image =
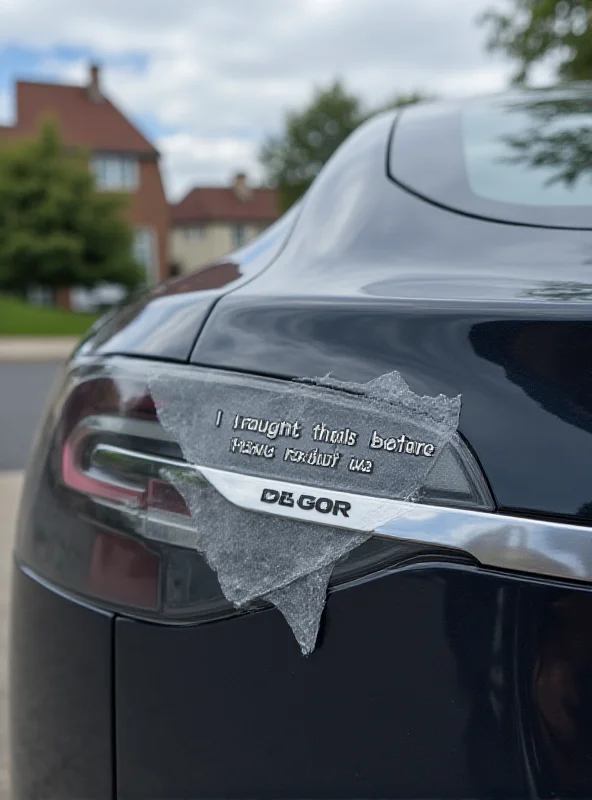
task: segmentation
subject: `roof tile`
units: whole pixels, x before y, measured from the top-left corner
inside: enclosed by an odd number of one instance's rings
[[[209,221],[252,222],[272,222],[280,216],[277,192],[271,189],[252,189],[248,198],[244,200],[239,197],[232,188],[214,187],[196,187],[188,193],[186,197],[177,204],[171,206],[171,224],[179,226]]]
[[[13,130],[19,135],[35,135],[42,120],[46,117],[53,117],[57,122],[62,139],[67,146],[82,147],[97,151],[129,152],[156,155],[158,151],[106,97],[99,103],[92,101],[85,87],[19,81],[16,86],[17,122]],[[0,131],[0,136],[5,139],[4,134]]]

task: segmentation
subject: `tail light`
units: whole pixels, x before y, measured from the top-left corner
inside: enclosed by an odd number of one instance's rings
[[[67,592],[96,601],[100,605],[129,615],[170,622],[205,621],[239,613],[223,596],[215,573],[196,549],[196,530],[184,500],[173,484],[173,478],[208,483],[201,471],[184,459],[180,447],[160,425],[147,380],[152,367],[149,362],[124,358],[81,360],[70,367],[45,421],[29,471],[21,508],[15,553],[23,568]],[[467,447],[456,437],[430,474],[418,500],[423,503],[490,510],[492,503],[487,487]],[[336,586],[417,557],[438,557],[447,550],[383,538],[372,538],[342,559],[334,569],[331,584]],[[212,373],[198,368],[160,364],[158,370],[170,372],[170,379],[190,373],[193,379],[206,381]],[[247,609],[262,605],[256,600]]]

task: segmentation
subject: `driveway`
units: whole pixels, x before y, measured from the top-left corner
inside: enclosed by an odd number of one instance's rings
[[[0,359],[0,471],[22,469],[26,464],[34,439],[35,433],[47,403],[52,386],[61,370],[61,364],[57,362],[35,363],[3,363]]]
[[[0,341],[0,800],[8,800],[8,781],[7,764],[8,748],[7,731],[8,721],[6,680],[7,676],[8,604],[12,540],[23,476],[22,470],[28,458],[39,422],[47,402],[51,387],[60,371],[60,353],[50,353],[55,361],[42,361],[39,347],[28,344],[31,354],[23,353],[12,343],[10,348]]]
[[[8,782],[7,761],[8,749],[7,726],[8,721],[7,704],[7,688],[6,684],[7,670],[8,608],[8,601],[11,554],[11,545],[18,503],[23,477],[23,473],[19,471],[0,472],[0,800],[8,800]]]

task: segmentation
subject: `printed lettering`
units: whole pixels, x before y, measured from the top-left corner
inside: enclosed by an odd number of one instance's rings
[[[258,443],[248,440],[244,440],[238,437],[233,437],[230,441],[230,451],[238,454],[259,457],[270,459],[275,457],[275,446],[264,443]]]
[[[298,506],[304,510],[310,510],[314,507],[315,501],[315,497],[308,495],[301,495],[297,502]]]
[[[233,430],[246,430],[266,436],[269,440],[274,440],[279,437],[294,438],[300,438],[302,430],[302,424],[298,421],[291,422],[280,420],[272,421],[267,419],[252,417],[247,417],[236,413],[233,423]]]
[[[307,452],[299,449],[288,447],[285,451],[283,460],[293,463],[304,463],[311,466],[315,466],[332,469],[336,468],[342,455],[337,451],[330,453],[321,452],[318,447]]]
[[[384,441],[382,437],[378,433],[375,429],[373,432],[368,446],[372,449],[380,449],[384,446]]]
[[[335,501],[333,511],[333,515],[337,516],[340,512],[344,517],[349,517],[349,512],[351,509],[351,504],[345,501]]]
[[[415,441],[403,434],[398,437],[384,437],[375,430],[373,430],[369,443],[370,449],[378,449],[393,453],[429,457],[433,457],[435,450],[434,444]],[[358,471],[354,467],[350,466],[351,471]]]
[[[330,444],[335,444],[350,446],[355,446],[358,440],[359,434],[349,428],[341,429],[331,429],[324,422],[315,424],[312,428],[312,437],[314,441],[322,442]]]
[[[325,514],[330,513],[333,507],[333,501],[327,498],[319,498],[315,504],[315,509],[321,513]]]
[[[294,502],[293,495],[291,492],[283,491],[282,492],[279,500],[279,504],[283,506],[294,507]]]
[[[353,457],[349,461],[348,470],[354,472],[367,474],[371,474],[373,471],[374,464],[372,460],[368,459],[360,459]]]
[[[261,500],[263,502],[273,504],[279,500],[280,494],[277,490],[268,489],[264,488],[262,493]]]
[[[350,503],[345,501],[334,501],[330,498],[322,497],[317,498],[311,495],[303,494],[297,498],[296,503],[299,508],[308,511],[314,510],[324,515],[331,513],[334,516],[342,515],[347,518],[352,507]],[[265,488],[262,492],[261,501],[270,504],[276,504],[287,507],[294,507],[294,497],[292,492],[274,490]]]

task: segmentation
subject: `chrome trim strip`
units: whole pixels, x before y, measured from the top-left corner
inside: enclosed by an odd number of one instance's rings
[[[406,512],[407,507],[414,508],[414,504],[401,505],[398,501],[337,491],[266,478],[252,476],[205,467],[198,467],[199,471],[222,496],[235,505],[247,510],[270,514],[360,532],[372,533],[396,517]],[[305,509],[298,506],[296,499],[303,495],[316,498],[325,498],[331,501],[334,508],[336,503],[344,503],[352,507],[347,511],[348,517],[339,512],[320,513],[313,508]],[[292,506],[282,505],[278,503],[271,505],[262,501],[262,493],[269,490],[291,495]]]
[[[352,530],[370,532],[377,536],[403,540],[420,544],[459,549],[475,557],[481,564],[492,567],[554,577],[592,582],[592,528],[520,517],[512,517],[493,513],[432,506],[341,492],[200,467],[199,471],[227,500],[244,509],[305,520],[318,524],[330,525]],[[260,501],[262,492],[265,488],[291,492],[296,497],[302,493],[351,503],[349,518],[301,510],[297,507],[268,506]]]
[[[192,465],[171,459],[150,456],[107,445],[97,447],[97,466],[108,468],[110,456],[125,461],[152,466],[157,474],[160,469],[179,470],[179,475],[209,482],[226,500],[245,510],[294,519],[421,544],[461,550],[471,555],[485,566],[558,578],[592,582],[592,528],[529,518],[507,516],[484,511],[476,511],[433,506],[343,492]],[[313,508],[301,508],[296,501],[301,495],[349,504],[348,514],[328,512],[321,513]],[[289,493],[295,501],[293,505],[261,502],[263,490]]]
[[[588,527],[474,511],[416,505],[406,513],[376,530],[376,535],[464,550],[486,566],[559,578],[573,579],[592,582],[592,529]]]
[[[196,472],[196,468],[186,462],[161,456],[157,456],[112,445],[97,443],[93,449],[90,458],[91,467],[108,473],[111,469],[118,472],[124,469],[132,469],[141,474],[158,474],[160,469],[182,470],[184,474],[192,474]]]

